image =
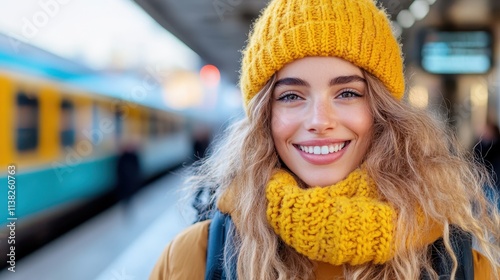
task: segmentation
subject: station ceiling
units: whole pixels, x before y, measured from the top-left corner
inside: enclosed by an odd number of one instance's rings
[[[163,27],[201,56],[204,62],[216,65],[232,82],[236,83],[238,79],[238,72],[241,56],[240,50],[244,47],[251,23],[266,5],[269,0],[149,0],[135,0],[135,2]],[[413,0],[379,0],[391,16],[397,15],[400,11],[409,7]]]

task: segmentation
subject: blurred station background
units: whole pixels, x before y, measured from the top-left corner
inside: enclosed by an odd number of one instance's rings
[[[195,220],[190,201],[182,200],[182,179],[185,168],[203,154],[204,147],[230,122],[243,116],[240,93],[237,85],[240,56],[251,24],[268,0],[163,0],[34,0],[16,1],[0,0],[0,261],[0,279],[146,279],[163,248],[175,234]],[[456,132],[464,147],[472,151],[481,140],[488,145],[496,143],[500,135],[497,128],[500,118],[500,43],[500,0],[379,0],[391,17],[395,34],[400,38],[404,50],[408,101],[444,119]],[[497,149],[489,148],[491,161],[495,160]],[[8,271],[14,264],[16,272]]]

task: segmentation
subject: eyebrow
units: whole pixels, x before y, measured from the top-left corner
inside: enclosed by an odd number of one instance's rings
[[[284,78],[277,81],[274,86],[276,88],[281,86],[292,85],[296,85],[309,87],[311,85],[305,81],[299,78]]]
[[[362,82],[366,84],[366,80],[360,76],[358,75],[352,75],[348,76],[340,76],[335,78],[330,81],[329,85],[332,86],[339,84],[345,84],[353,82]]]
[[[331,79],[328,86],[332,86],[340,84],[347,84],[353,82],[362,82],[366,84],[366,80],[360,76],[358,75],[351,75],[347,76],[341,76]],[[289,77],[288,78],[284,78],[277,81],[274,86],[276,88],[282,86],[304,86],[309,87],[310,85],[306,81],[299,78],[295,78]]]

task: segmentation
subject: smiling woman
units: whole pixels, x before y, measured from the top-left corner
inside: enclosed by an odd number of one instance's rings
[[[367,92],[367,87],[362,71],[351,63],[339,58],[331,57],[306,57],[290,63],[278,71],[273,93],[271,127],[272,135],[275,146],[280,158],[286,166],[309,186],[325,186],[339,181],[344,178],[361,163],[371,140],[373,119],[366,96]],[[315,71],[315,69],[324,69],[324,71]]]
[[[283,279],[500,279],[500,247],[490,240],[500,240],[500,216],[497,209],[484,195],[483,188],[492,184],[485,173],[459,146],[451,133],[426,113],[405,103],[403,66],[400,46],[393,34],[386,14],[371,0],[272,0],[255,24],[243,56],[240,81],[246,117],[232,126],[188,179],[190,187],[216,189],[217,210],[212,220],[197,223],[180,234],[167,248],[151,274],[152,279]],[[471,238],[475,239],[481,252],[471,249]]]

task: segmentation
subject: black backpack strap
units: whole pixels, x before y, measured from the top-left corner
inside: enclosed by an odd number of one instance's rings
[[[232,221],[230,215],[224,214],[217,210],[214,215],[209,226],[206,265],[205,280],[223,280],[227,279],[226,273],[224,269],[224,245],[230,239],[229,232],[232,226]],[[230,278],[236,280],[234,273],[236,268],[231,268],[233,276]]]
[[[471,235],[456,227],[452,226],[450,230],[450,242],[453,250],[457,258],[458,266],[455,279],[458,280],[474,280],[474,264],[472,248],[472,239]],[[442,237],[431,245],[431,256],[433,264],[433,267],[440,277],[440,279],[450,279],[450,276],[453,265],[452,259],[447,252]],[[428,279],[425,275],[423,278]]]

